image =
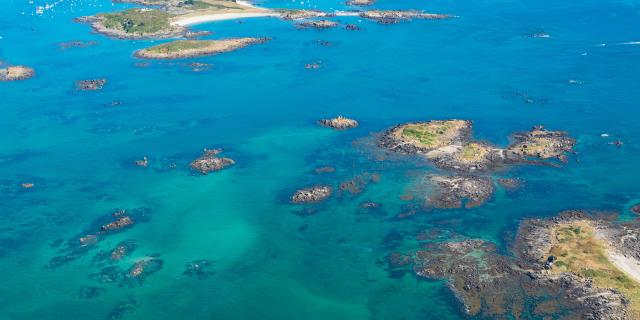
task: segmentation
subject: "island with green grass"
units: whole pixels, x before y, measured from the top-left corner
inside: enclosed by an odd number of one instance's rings
[[[134,55],[139,58],[152,59],[176,59],[197,57],[222,53],[237,50],[252,45],[267,42],[269,38],[254,38],[249,37],[245,38],[236,38],[217,40],[177,40],[136,51]]]

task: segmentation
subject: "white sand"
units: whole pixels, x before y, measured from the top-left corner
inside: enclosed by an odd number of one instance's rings
[[[198,16],[184,17],[172,22],[171,24],[174,25],[186,26],[191,25],[209,22],[218,21],[239,19],[250,18],[263,17],[267,17],[280,16],[276,13],[271,11],[265,11],[263,12],[232,13],[207,14]]]
[[[607,240],[606,232],[600,229],[596,229],[596,237],[602,240],[607,244],[606,248],[607,254],[611,263],[628,276],[632,278],[636,282],[640,283],[640,261],[633,258],[629,258],[615,250],[613,245]]]
[[[619,269],[640,284],[640,263],[636,259],[625,257],[624,255],[611,251],[613,250],[608,250],[609,258],[614,265]]]

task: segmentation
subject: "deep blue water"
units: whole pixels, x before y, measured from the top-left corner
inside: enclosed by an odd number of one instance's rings
[[[269,18],[201,24],[193,29],[214,31],[210,39],[243,36],[269,36],[271,42],[216,56],[139,66],[133,51],[159,42],[113,40],[90,32],[90,27],[73,22],[74,17],[126,8],[106,0],[64,0],[42,15],[33,14],[42,1],[3,0],[0,4],[0,61],[34,67],[37,76],[25,81],[0,84],[0,319],[101,319],[120,315],[125,319],[172,319],[184,317],[211,319],[463,319],[462,309],[443,282],[422,280],[410,275],[395,279],[377,262],[391,251],[419,249],[413,237],[422,230],[436,230],[449,239],[479,238],[496,242],[505,252],[519,221],[525,217],[553,215],[564,209],[594,209],[620,212],[623,219],[632,219],[628,207],[640,200],[640,110],[640,45],[619,43],[640,41],[640,3],[635,1],[394,1],[380,0],[374,7],[388,9],[416,9],[457,15],[457,19],[381,25],[356,18],[339,18],[342,23],[357,23],[363,30],[297,30],[292,23]],[[372,140],[375,134],[399,122],[450,118],[473,119],[475,137],[500,145],[508,144],[508,134],[541,124],[552,130],[566,130],[578,140],[576,155],[563,168],[519,166],[495,175],[521,178],[526,184],[516,192],[499,191],[487,204],[475,209],[427,210],[407,219],[392,219],[409,205],[399,198],[426,173],[438,170],[409,161],[376,161]],[[63,244],[118,208],[139,208],[149,208],[149,221],[109,237],[78,258],[56,268],[47,267],[53,257],[64,255]],[[136,240],[137,249],[117,265],[126,269],[143,257],[158,254],[163,268],[132,287],[95,281],[101,267],[92,262],[97,253],[127,239]],[[300,207],[288,204],[288,196],[298,187],[324,182],[336,185],[363,172],[378,172],[382,179],[357,196],[339,195],[319,206],[314,215],[299,215]],[[187,166],[206,147],[222,147],[238,164],[230,169],[205,176],[195,175]],[[345,9],[343,2],[326,0],[298,2],[268,0],[258,4],[269,7]],[[359,119],[361,126],[345,133],[317,127],[317,119],[341,115]],[[212,274],[201,280],[182,275],[187,262],[202,259],[213,260]],[[108,78],[102,92],[79,92],[73,89],[76,79]],[[98,41],[95,47],[60,49],[57,44],[73,40]],[[357,213],[362,201],[375,201],[384,204],[377,214]],[[209,71],[193,72],[183,64],[195,61],[214,65]],[[405,237],[396,248],[382,241],[393,230]],[[135,168],[131,162],[146,155],[151,159],[150,169]],[[327,165],[337,168],[334,174],[316,175],[312,170]],[[305,70],[305,63],[322,61],[319,70]],[[86,298],[81,292],[96,287],[97,297]],[[550,33],[550,38],[529,38],[529,34]],[[608,143],[619,139],[625,143],[620,149]],[[34,182],[32,190],[19,187],[22,182]],[[317,40],[331,41],[332,46],[319,46]]]

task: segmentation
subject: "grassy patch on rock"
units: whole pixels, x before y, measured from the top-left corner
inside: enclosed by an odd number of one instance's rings
[[[614,288],[623,293],[631,301],[630,310],[634,318],[640,318],[640,284],[630,278],[610,262],[607,253],[607,248],[604,242],[596,236],[595,230],[588,222],[578,221],[559,225],[552,230],[553,242],[550,254],[557,258],[553,268],[554,272],[572,272],[582,276],[592,278],[595,285],[601,288]]]

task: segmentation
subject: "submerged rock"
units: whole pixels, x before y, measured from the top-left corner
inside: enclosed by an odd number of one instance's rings
[[[98,44],[98,42],[94,41],[82,41],[74,40],[76,41],[63,42],[58,44],[59,48],[63,50],[65,50],[71,48],[85,48],[93,46]]]
[[[505,189],[511,191],[515,190],[521,187],[522,185],[522,180],[521,180],[517,178],[499,178],[496,180],[499,185]]]
[[[340,191],[348,192],[353,195],[363,192],[367,185],[372,182],[375,183],[379,182],[380,178],[379,174],[375,173],[369,173],[365,172],[365,173],[357,175],[353,178],[340,184]]]
[[[103,79],[84,80],[80,80],[76,82],[76,89],[82,91],[93,91],[102,90],[107,81],[106,79],[102,78]]]
[[[344,29],[353,31],[357,31],[361,29],[360,28],[358,25],[352,24],[348,24],[346,25],[345,25]]]
[[[126,273],[123,278],[121,286],[124,285],[132,286],[141,285],[147,277],[148,277],[159,271],[163,267],[164,261],[156,255],[152,255],[139,260],[132,265]]]
[[[323,126],[328,127],[340,130],[355,128],[359,125],[358,121],[344,117],[340,116],[337,116],[339,117],[328,119],[322,119],[318,122]]]
[[[235,164],[235,162],[233,159],[224,157],[218,157],[219,154],[222,153],[222,149],[217,149],[209,150],[205,149],[204,154],[200,157],[196,159],[190,164],[191,168],[200,172],[203,174],[206,174],[213,171],[218,171],[226,168]]]
[[[96,298],[102,295],[106,292],[106,289],[101,287],[88,286],[85,286],[81,287],[77,295],[79,297],[83,299],[91,299]]]
[[[630,211],[636,214],[640,215],[640,204],[639,204],[632,206],[630,209]]]
[[[10,66],[5,68],[0,68],[0,81],[16,81],[28,79],[34,76],[36,72],[32,68],[24,66]]]
[[[212,270],[211,270],[213,266],[213,262],[209,260],[196,260],[187,264],[183,273],[183,275],[190,277],[194,277],[199,279],[203,279],[208,277],[216,273]]]
[[[106,318],[108,320],[113,320],[122,319],[126,313],[133,311],[139,304],[133,295],[130,295],[127,300],[117,303],[115,307],[109,312]]]
[[[337,170],[333,167],[329,166],[323,166],[314,169],[315,173],[320,174],[328,173],[332,173],[336,171]]]
[[[332,188],[328,186],[319,185],[315,186],[298,190],[291,196],[291,201],[297,204],[308,203],[312,203],[319,202],[325,200],[330,196],[332,192]]]

